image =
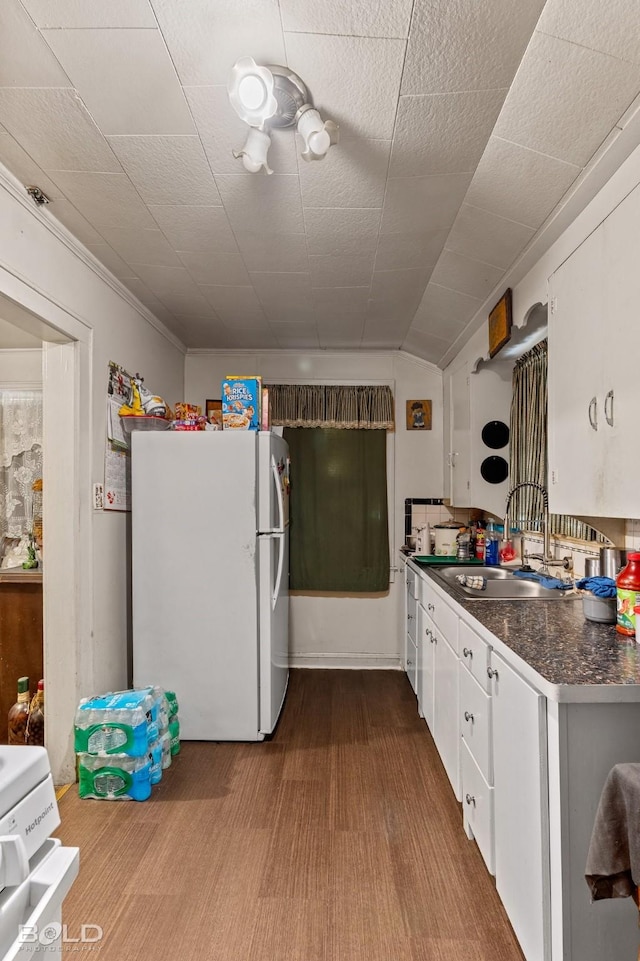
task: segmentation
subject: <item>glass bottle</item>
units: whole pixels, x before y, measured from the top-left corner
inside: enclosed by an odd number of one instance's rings
[[[26,731],[26,743],[30,745],[35,745],[44,746],[44,680],[39,680],[37,690],[31,703]]]
[[[617,619],[616,630],[620,633],[627,636],[636,636],[636,621],[635,608],[640,598],[640,552],[630,552],[627,558],[627,564],[617,576],[616,581],[617,607]]]
[[[26,742],[26,729],[29,711],[29,704],[30,698],[28,677],[21,677],[18,681],[18,687],[17,700],[8,712],[8,744],[13,745],[24,745]]]

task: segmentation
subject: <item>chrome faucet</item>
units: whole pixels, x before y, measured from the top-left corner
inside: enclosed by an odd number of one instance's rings
[[[537,572],[543,576],[552,576],[547,565],[554,560],[550,554],[550,533],[548,493],[546,488],[539,483],[525,481],[517,484],[509,491],[505,507],[504,528],[505,540],[510,538],[510,524],[509,511],[513,495],[523,487],[531,487],[541,492],[543,504],[542,521],[543,549],[541,555],[532,554],[527,556],[534,559],[541,559],[542,565]]]

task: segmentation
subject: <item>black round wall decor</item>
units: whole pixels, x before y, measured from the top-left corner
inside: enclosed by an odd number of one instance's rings
[[[495,420],[486,423],[482,430],[482,440],[485,445],[492,449],[500,449],[505,447],[509,441],[509,427],[502,421]]]
[[[498,484],[503,482],[508,476],[508,463],[503,457],[497,456],[491,456],[484,459],[481,465],[480,470],[482,476],[485,481],[492,484]]]

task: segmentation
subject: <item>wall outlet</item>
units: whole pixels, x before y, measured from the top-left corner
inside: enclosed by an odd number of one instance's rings
[[[93,483],[93,510],[104,510],[104,485],[101,483]]]

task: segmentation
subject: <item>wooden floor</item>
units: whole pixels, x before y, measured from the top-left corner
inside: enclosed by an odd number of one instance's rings
[[[81,873],[65,903],[64,920],[72,937],[82,923],[99,925],[105,930],[100,949],[90,954],[101,961],[151,961],[204,959],[215,961],[523,961],[491,879],[476,848],[464,835],[461,815],[405,675],[398,671],[293,671],[285,707],[276,733],[269,742],[252,744],[188,742],[147,803],[80,801],[74,788],[60,799],[62,843],[80,846]]]

